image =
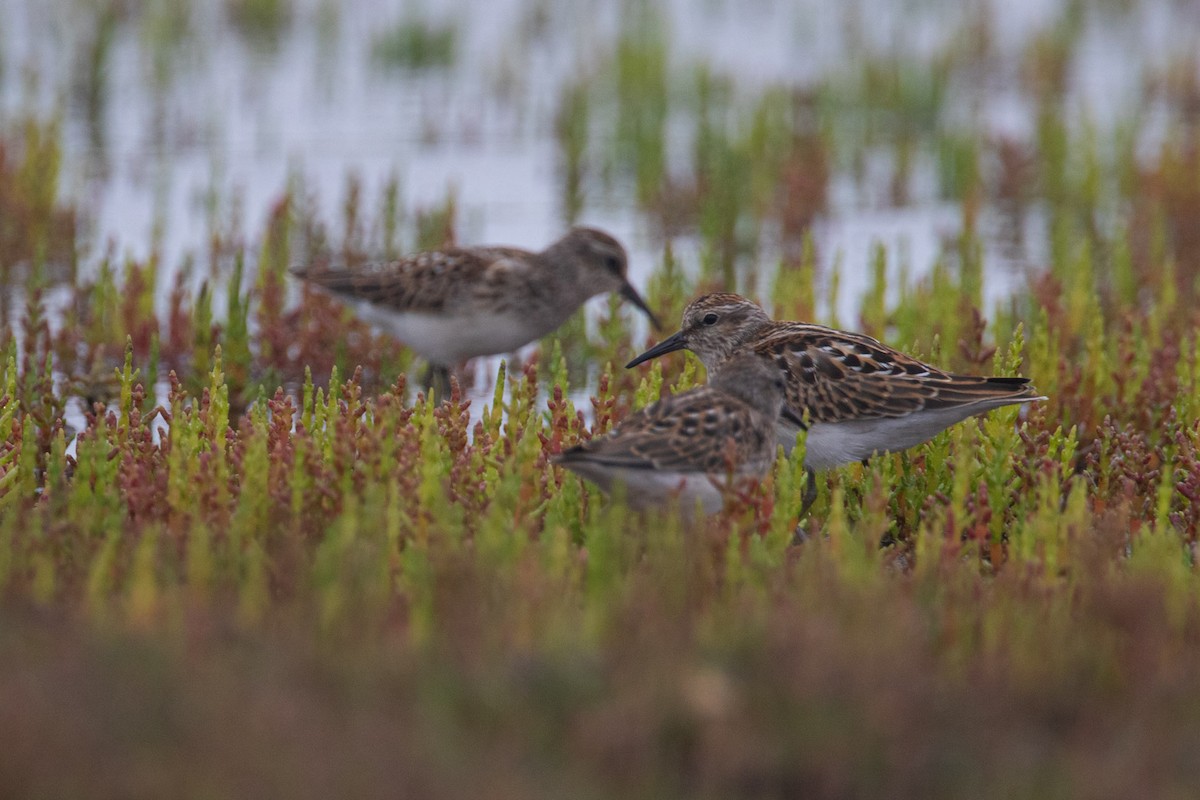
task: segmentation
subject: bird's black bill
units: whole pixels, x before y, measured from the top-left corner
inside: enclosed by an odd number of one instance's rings
[[[640,295],[632,285],[627,282],[619,289],[620,296],[631,303],[647,315],[653,327],[657,330],[661,330],[661,324]]]
[[[632,368],[644,362],[665,354],[686,348],[686,343],[684,339],[682,330],[664,340],[635,358],[626,364],[626,368]]]

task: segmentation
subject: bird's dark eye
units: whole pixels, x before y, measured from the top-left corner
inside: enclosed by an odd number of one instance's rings
[[[717,314],[709,312],[703,319],[702,323],[707,326],[711,326],[717,323],[719,318]]]
[[[616,274],[620,274],[621,270],[621,261],[615,256],[609,256],[605,258],[604,264],[607,270]]]

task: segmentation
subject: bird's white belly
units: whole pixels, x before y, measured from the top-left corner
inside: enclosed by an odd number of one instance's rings
[[[974,414],[989,410],[973,406],[929,411],[920,411],[901,417],[812,424],[806,437],[805,466],[817,470],[824,470],[866,459],[877,453],[895,452],[911,448],[928,440],[944,429]],[[778,440],[788,452],[795,446],[796,427],[781,424],[778,428]]]
[[[626,476],[627,500],[630,506],[637,509],[664,508],[673,497],[682,515],[691,516],[699,504],[704,514],[714,514],[720,511],[724,502],[723,495],[710,476],[701,473],[653,472],[648,474]]]
[[[714,483],[715,479],[718,485],[723,482],[721,478],[711,478],[705,473],[618,468],[578,463],[570,465],[572,469],[611,494],[617,486],[622,486],[626,503],[634,510],[665,509],[674,497],[681,514],[689,517],[699,504],[704,514],[714,514],[721,510],[724,500],[721,490]]]
[[[381,328],[430,362],[451,366],[471,357],[509,353],[538,338],[542,333],[531,322],[531,318],[512,314],[490,314],[452,315],[387,311],[371,304],[361,303],[356,310],[362,319]]]

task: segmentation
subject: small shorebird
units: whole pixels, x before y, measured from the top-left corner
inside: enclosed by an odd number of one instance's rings
[[[668,397],[627,417],[610,434],[584,442],[554,457],[552,461],[599,485],[607,493],[618,483],[625,487],[627,503],[636,510],[663,505],[670,497],[678,496],[681,513],[689,516],[699,504],[707,515],[717,512],[723,505],[723,489],[730,476],[753,480],[763,477],[773,464],[778,446],[775,429],[781,413],[787,414],[783,376],[759,359],[751,357],[733,357],[707,385]]]
[[[448,390],[450,368],[472,357],[512,352],[561,326],[589,297],[614,290],[646,314],[656,329],[661,326],[627,277],[627,252],[612,236],[593,228],[577,227],[540,252],[497,246],[452,248],[418,253],[381,265],[360,270],[341,270],[294,268],[291,274],[327,291],[352,306],[359,317],[382,328],[430,362],[430,376],[438,375]]]
[[[785,380],[787,404],[792,413],[779,418],[778,441],[790,452],[802,427],[795,418],[807,419],[805,463],[809,476],[801,517],[817,497],[814,472],[869,458],[872,454],[900,451],[925,442],[944,429],[967,418],[998,407],[1041,400],[1027,378],[956,375],[933,367],[864,335],[801,322],[774,321],[756,304],[737,294],[709,294],[692,301],[684,311],[682,329],[629,362],[627,368],[676,350],[687,349],[698,355],[712,380],[720,378],[731,358],[748,352],[774,367]]]

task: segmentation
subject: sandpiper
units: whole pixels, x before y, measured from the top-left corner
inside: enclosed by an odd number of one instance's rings
[[[617,484],[624,484],[628,505],[639,510],[662,505],[677,496],[681,513],[689,516],[698,506],[708,515],[721,509],[728,478],[752,480],[761,479],[773,464],[778,446],[774,429],[781,413],[786,413],[784,381],[779,373],[756,357],[731,358],[709,384],[666,398],[625,418],[610,434],[590,440],[556,455],[554,462],[599,485],[607,493]]]
[[[778,441],[790,452],[802,427],[797,418],[807,420],[805,463],[810,475],[801,516],[817,496],[813,472],[868,459],[872,454],[899,451],[921,444],[954,423],[998,407],[1041,400],[1027,378],[970,376],[949,373],[915,359],[867,336],[808,323],[771,320],[760,306],[737,294],[708,294],[693,301],[685,308],[681,330],[629,362],[628,367],[683,348],[698,355],[712,380],[720,378],[731,358],[750,352],[766,363],[773,364],[785,381],[787,405],[791,412],[778,418]]]
[[[294,268],[291,273],[352,305],[359,317],[382,328],[430,362],[431,374],[438,371],[448,387],[448,369],[472,357],[512,352],[561,326],[589,297],[614,290],[646,314],[656,329],[661,326],[627,277],[627,252],[613,237],[597,229],[578,226],[540,252],[500,246],[452,248],[418,253],[384,264],[352,270]]]

